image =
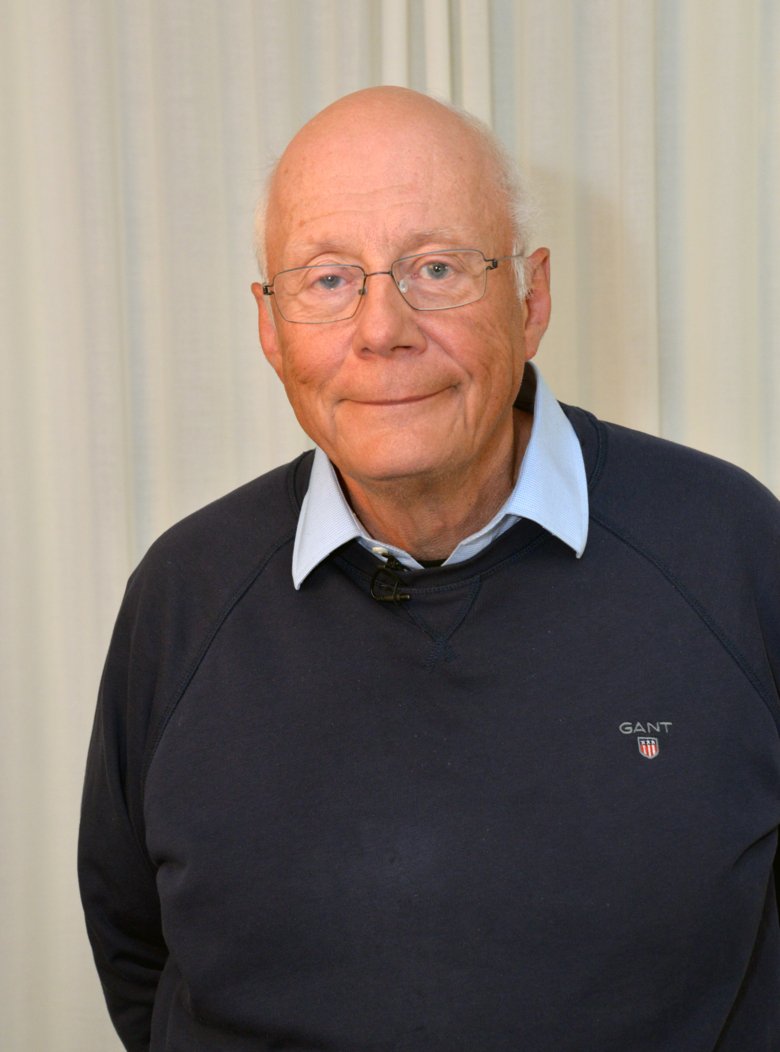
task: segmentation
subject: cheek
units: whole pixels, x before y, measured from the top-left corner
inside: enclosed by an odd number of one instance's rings
[[[460,366],[485,398],[495,397],[499,398],[514,397],[515,392],[508,390],[519,384],[524,360],[522,337],[522,329],[514,327],[509,319],[480,314],[469,326],[460,345],[455,347]]]
[[[303,339],[285,340],[281,354],[282,366],[282,378],[286,388],[291,395],[296,389],[316,389],[325,385],[338,370],[338,361],[332,350],[328,346],[327,341],[308,337]]]
[[[318,337],[312,338],[305,332],[302,339],[296,334],[295,342],[286,342],[282,354],[283,365],[282,378],[287,398],[300,425],[312,440],[325,447],[334,425],[334,414],[337,401],[338,377],[343,358],[331,343]]]

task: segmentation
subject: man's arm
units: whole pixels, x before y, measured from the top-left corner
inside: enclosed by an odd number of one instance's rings
[[[78,864],[80,887],[90,941],[111,1019],[128,1052],[146,1052],[149,1046],[152,1009],[157,986],[167,955],[161,928],[160,913],[153,868],[144,848],[139,781],[147,719],[139,712],[133,689],[138,687],[135,669],[140,631],[133,609],[132,584],[116,626],[103,677],[88,758],[82,806]]]

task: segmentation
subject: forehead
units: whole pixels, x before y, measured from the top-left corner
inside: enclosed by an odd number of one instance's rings
[[[506,227],[505,204],[496,193],[485,192],[494,176],[492,160],[478,138],[455,121],[405,120],[395,115],[387,121],[332,120],[293,141],[279,164],[270,194],[267,230],[269,257],[285,265],[305,262],[307,253],[329,250],[399,254],[436,241],[497,251],[494,241],[502,227]]]

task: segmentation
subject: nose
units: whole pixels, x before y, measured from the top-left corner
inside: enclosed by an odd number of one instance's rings
[[[420,329],[415,311],[405,302],[389,270],[367,273],[363,294],[355,318],[354,347],[357,353],[390,354],[405,350],[416,351],[424,347],[424,336]]]

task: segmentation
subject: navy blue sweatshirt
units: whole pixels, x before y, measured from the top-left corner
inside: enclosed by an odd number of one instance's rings
[[[742,471],[690,450],[597,421],[581,410],[568,409],[585,455],[591,510],[589,541],[582,559],[532,521],[521,521],[476,558],[455,567],[404,573],[406,603],[379,604],[368,594],[375,558],[352,541],[329,558],[295,592],[290,577],[291,551],[311,455],[264,476],[178,524],[155,544],[130,580],[103,677],[85,784],[79,866],[89,933],[114,1025],[131,1052],[651,1052],[775,1052],[780,1046],[780,933],[772,874],[780,809],[780,513],[776,499]]]

